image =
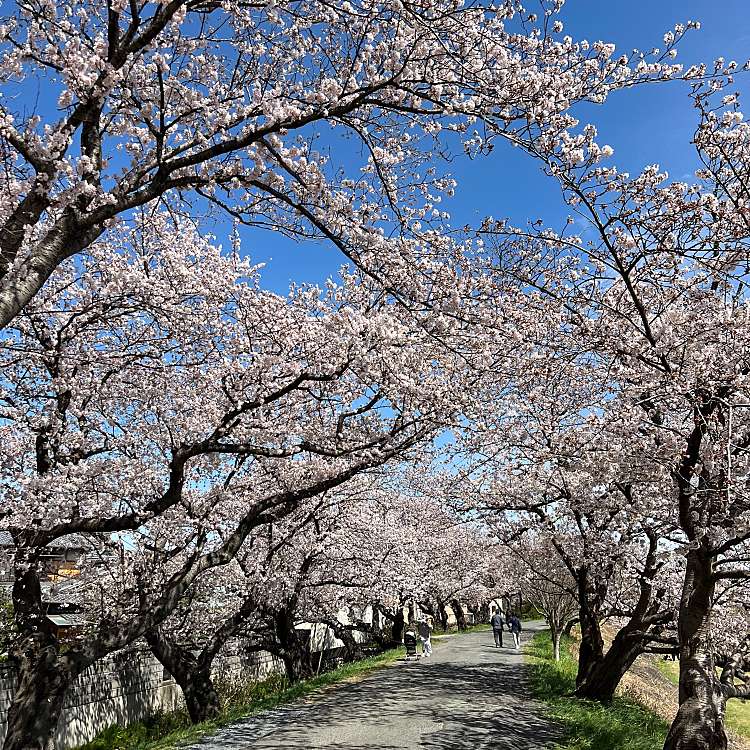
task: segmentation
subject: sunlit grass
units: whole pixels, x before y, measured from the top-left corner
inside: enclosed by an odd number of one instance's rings
[[[727,702],[725,722],[728,729],[739,735],[750,738],[750,703],[743,700],[730,700]],[[661,673],[663,674],[675,685],[679,685],[679,662],[675,661],[666,661],[658,660],[657,665]]]
[[[576,699],[571,694],[575,686],[577,666],[570,652],[570,642],[564,640],[561,646],[561,660],[558,664],[553,661],[551,640],[548,631],[536,634],[526,648],[527,659],[532,664],[532,684],[534,695],[548,704],[550,718],[562,727],[564,738],[556,747],[560,750],[661,750],[668,726],[662,719],[634,702],[618,697],[610,704],[606,706],[596,702]]]

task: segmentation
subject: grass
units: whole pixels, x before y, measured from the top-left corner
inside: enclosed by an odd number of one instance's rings
[[[527,660],[532,664],[532,687],[534,694],[548,705],[550,718],[564,729],[564,739],[556,747],[560,750],[661,750],[668,726],[661,718],[634,702],[618,697],[608,707],[596,702],[577,699],[571,696],[575,683],[577,667],[570,650],[570,640],[564,640],[561,646],[561,660],[558,664],[553,661],[551,640],[548,631],[536,634],[526,649]]]
[[[235,686],[230,686],[235,699],[226,705],[221,716],[215,720],[191,726],[185,711],[156,713],[144,720],[125,727],[114,725],[105,730],[89,743],[80,746],[75,750],[172,750],[196,741],[226,725],[263,710],[292,701],[329,686],[359,677],[392,663],[404,655],[404,648],[395,648],[378,655],[347,664],[307,680],[290,684],[283,676],[275,675],[261,682],[250,683],[239,689]]]
[[[728,729],[743,737],[750,738],[750,703],[743,700],[728,700],[726,706],[726,715],[725,722]],[[675,685],[679,685],[679,662],[675,661],[668,661],[658,660],[657,664],[659,671],[664,675]]]

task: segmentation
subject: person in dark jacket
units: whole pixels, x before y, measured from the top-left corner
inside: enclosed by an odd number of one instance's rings
[[[522,626],[519,617],[514,613],[510,613],[508,620],[508,627],[513,636],[515,647],[517,650],[520,646],[520,634],[522,630]]]
[[[503,628],[505,624],[505,619],[501,610],[498,609],[492,617],[490,622],[492,626],[495,644],[495,647],[503,647]]]

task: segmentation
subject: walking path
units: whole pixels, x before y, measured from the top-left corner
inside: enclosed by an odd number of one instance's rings
[[[276,750],[280,748],[346,750],[538,750],[549,747],[557,736],[554,728],[543,717],[541,705],[529,697],[525,667],[520,653],[507,646],[512,636],[506,633],[505,649],[494,648],[492,630],[451,637],[434,649],[432,657],[416,662],[400,662],[375,672],[356,683],[348,683],[301,701],[256,715],[224,729],[192,746],[192,750]],[[544,627],[542,623],[529,623],[523,635],[524,641]]]

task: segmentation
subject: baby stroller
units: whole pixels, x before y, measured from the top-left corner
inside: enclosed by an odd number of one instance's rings
[[[419,656],[417,652],[417,636],[411,631],[407,631],[404,635],[404,644],[406,651],[406,655],[405,660],[409,661],[413,659],[418,660]]]

